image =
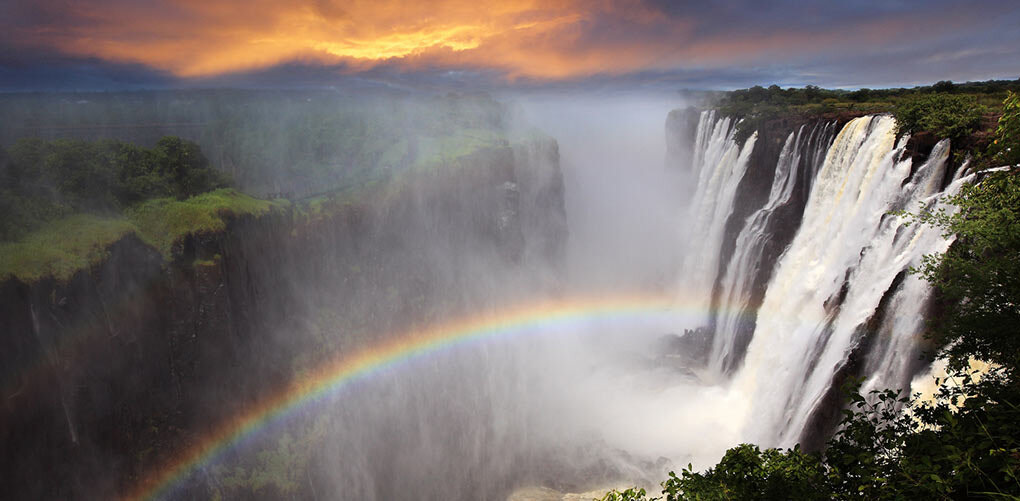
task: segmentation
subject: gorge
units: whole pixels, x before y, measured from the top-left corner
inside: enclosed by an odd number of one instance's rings
[[[895,211],[932,207],[974,177],[951,161],[948,139],[917,155],[889,115],[790,120],[747,131],[719,109],[676,108],[678,99],[575,106],[523,100],[521,118],[500,107],[493,125],[472,123],[466,135],[486,138],[477,145],[418,135],[427,122],[408,121],[398,154],[379,153],[381,175],[349,189],[317,191],[332,174],[268,177],[244,186],[273,198],[248,211],[215,210],[224,225],[217,231],[186,232],[165,251],[144,237],[144,228],[126,232],[102,249],[102,258],[66,276],[6,277],[0,287],[0,364],[4,376],[0,468],[16,498],[161,497],[171,499],[505,499],[520,487],[539,485],[567,492],[622,482],[650,485],[681,465],[709,466],[738,441],[817,450],[834,431],[843,405],[839,388],[850,378],[864,378],[864,388],[907,388],[926,367],[921,336],[932,300],[929,286],[907,270],[951,244],[934,228],[910,224]]]

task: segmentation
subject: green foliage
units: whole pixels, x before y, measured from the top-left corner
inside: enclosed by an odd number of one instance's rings
[[[998,122],[994,140],[989,149],[989,156],[992,162],[998,165],[1020,165],[1020,94],[1010,91],[1003,103],[1003,113]]]
[[[742,444],[727,451],[718,464],[702,473],[695,472],[689,464],[678,477],[673,473],[663,484],[663,491],[668,501],[693,500],[792,499],[819,500],[830,499],[823,467],[817,456],[804,453],[797,448],[782,451],[777,449],[762,450],[751,444]]]
[[[267,201],[254,198],[229,188],[224,188],[183,200],[172,198],[154,199],[127,210],[126,215],[139,231],[142,240],[158,249],[168,259],[172,254],[173,245],[181,240],[186,235],[218,232],[224,230],[229,219],[245,215],[262,215],[275,208],[284,208],[290,204],[284,200]]]
[[[174,137],[165,137],[152,150],[116,141],[90,142],[64,139],[51,141],[36,139],[23,139],[14,144],[9,152],[0,155],[0,240],[12,240],[20,237],[50,220],[76,213],[114,214],[125,208],[151,198],[173,196],[184,198],[225,185],[225,179],[210,167],[196,144]]]
[[[644,501],[648,500],[646,490],[642,488],[632,487],[621,491],[614,489],[607,493],[597,501]],[[661,499],[659,498],[651,498],[654,499]]]
[[[678,476],[672,472],[662,486],[663,498],[647,498],[643,490],[613,491],[602,501],[694,501],[759,499],[846,500],[1020,499],[1020,389],[1003,370],[995,370],[978,378],[963,372],[943,383],[933,401],[901,397],[895,390],[874,391],[865,399],[854,386],[847,389],[851,402],[838,433],[828,444],[823,459],[796,449],[783,451],[744,444],[728,450],[718,465],[699,474],[688,467]]]
[[[937,93],[915,96],[904,100],[897,104],[893,111],[897,124],[897,133],[914,133],[924,131],[930,132],[940,138],[949,138],[956,143],[980,127],[982,115],[986,110],[972,96]]]
[[[161,252],[166,259],[173,258],[173,246],[188,235],[219,231],[225,228],[229,219],[249,215],[257,216],[288,207],[289,202],[259,200],[230,189],[220,189],[183,200],[170,197],[151,200],[128,210],[121,216],[72,215],[47,223],[17,241],[0,243],[0,280],[12,275],[27,283],[46,277],[66,280],[78,271],[101,262],[108,254],[109,246],[131,232]]]
[[[973,373],[961,372],[943,383],[932,401],[902,398],[894,391],[873,392],[868,399],[855,394],[852,406],[843,423],[843,428],[829,444],[825,455],[835,499],[933,499],[1016,498],[1020,493],[1020,415],[1018,386],[1000,368],[978,378]],[[911,412],[900,412],[900,408],[909,408]]]
[[[852,91],[837,89],[825,89],[810,85],[803,88],[781,88],[775,84],[765,88],[759,86],[722,93],[716,107],[726,115],[742,117],[758,113],[783,111],[808,112],[817,111],[822,103],[827,100],[838,104],[837,108],[852,110],[862,110],[861,102],[869,105],[862,108],[869,112],[891,111],[896,103],[916,97],[941,93],[965,95],[978,101],[983,105],[998,104],[1008,91],[1020,92],[1020,80],[1008,81],[992,81],[957,83],[942,81],[930,86],[906,88],[872,89],[864,88]]]
[[[923,211],[915,217],[922,223],[939,227],[947,236],[956,235],[956,241],[946,253],[926,256],[919,271],[941,294],[945,306],[932,333],[955,368],[962,369],[971,357],[1000,364],[1012,370],[1018,366],[1020,351],[1020,176],[1015,172],[997,172],[977,184],[964,186],[960,192],[946,201],[960,208],[953,213],[942,208],[936,211]]]
[[[902,479],[898,476],[904,444],[917,424],[901,412],[902,406],[909,405],[910,399],[900,397],[897,391],[874,391],[867,399],[859,393],[856,385],[844,389],[851,401],[849,409],[845,410],[841,429],[826,448],[825,464],[833,497],[844,499],[893,499],[908,495],[912,490],[902,485]]]
[[[737,141],[741,142],[770,121],[787,119],[846,118],[868,114],[893,112],[915,116],[903,117],[904,122],[911,121],[906,129],[917,131],[925,130],[934,132],[937,136],[954,138],[956,147],[961,145],[959,140],[978,130],[982,111],[996,112],[1008,91],[1020,92],[1020,81],[995,81],[956,83],[944,81],[932,85],[909,88],[873,89],[864,88],[856,90],[825,89],[810,85],[803,88],[781,88],[775,84],[765,88],[759,86],[717,94],[717,101],[714,105],[722,114],[744,120],[737,125]],[[985,148],[980,142],[965,142],[962,147],[976,154]],[[929,111],[929,104],[917,105],[919,99],[935,101],[937,106]],[[972,121],[974,110],[979,111],[976,122]]]
[[[211,169],[208,161],[201,151],[197,144],[172,136],[168,136],[161,139],[153,150],[155,163],[155,173],[165,178],[172,195],[180,199],[184,199],[224,185],[224,179],[215,171]]]
[[[0,242],[0,281],[14,275],[26,283],[50,276],[60,279],[68,279],[77,271],[97,263],[107,256],[109,245],[136,229],[123,218],[112,218],[80,214],[61,219],[45,226],[17,242]]]

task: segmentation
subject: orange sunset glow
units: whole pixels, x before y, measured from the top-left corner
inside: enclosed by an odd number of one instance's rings
[[[13,66],[38,68],[43,73],[77,63],[85,75],[123,70],[113,81],[187,82],[272,74],[271,85],[287,84],[291,67],[315,72],[312,81],[327,85],[331,78],[371,73],[415,79],[417,75],[466,74],[471,81],[497,84],[574,82],[613,79],[660,79],[712,87],[764,78],[782,82],[827,82],[845,85],[924,79],[928,73],[1008,74],[1015,30],[991,28],[987,23],[1011,25],[1008,9],[999,16],[989,14],[990,5],[980,12],[961,2],[943,2],[926,9],[880,3],[872,7],[823,3],[760,5],[754,2],[705,4],[660,0],[509,0],[490,2],[471,0],[439,0],[431,2],[302,0],[289,1],[85,0],[74,2],[17,0],[0,8],[0,46]],[[18,81],[35,82],[34,73],[17,70]]]
[[[816,77],[835,61],[866,57],[880,62],[871,72],[900,71],[904,62],[925,72],[924,60],[910,54],[931,53],[962,68],[974,64],[974,58],[958,57],[956,48],[938,46],[944,34],[958,32],[971,37],[986,36],[976,28],[987,20],[959,3],[931,9],[890,8],[880,15],[864,15],[852,6],[807,5],[796,8],[699,5],[657,0],[603,0],[591,2],[574,0],[481,2],[470,0],[441,0],[433,2],[297,0],[293,2],[164,0],[153,2],[118,0],[86,0],[70,4],[47,0],[16,3],[6,9],[0,22],[11,57],[30,60],[35,52],[111,64],[139,65],[179,81],[258,72],[294,63],[305,68],[322,68],[337,74],[355,74],[383,67],[409,75],[419,71],[478,70],[507,82],[575,80],[596,76],[647,74],[724,75],[778,70]],[[983,63],[991,69],[999,64],[990,58]]]
[[[380,61],[400,59],[411,68],[417,64],[465,64],[494,67],[529,76],[552,76],[608,70],[607,57],[563,57],[564,46],[586,19],[571,2],[515,1],[483,6],[477,2],[457,0],[411,4],[392,2],[350,2],[334,5],[316,0],[283,4],[272,2],[223,2],[212,4],[183,0],[170,5],[164,15],[152,17],[142,8],[130,6],[101,13],[79,12],[86,21],[61,33],[37,29],[33,38],[37,44],[54,46],[67,53],[125,62],[143,63],[186,77],[191,77],[261,68],[289,60],[347,64],[361,69]],[[528,54],[543,46],[554,54],[541,58],[530,58]],[[652,14],[636,9],[628,16],[647,21]],[[643,63],[639,58],[630,63],[613,57],[614,63],[626,68]],[[626,52],[613,51],[616,55],[626,57]]]
[[[262,0],[213,2],[178,0],[145,5],[132,2],[98,2],[94,0],[67,6],[44,2],[30,7],[29,18],[54,17],[53,22],[11,26],[19,46],[46,48],[77,57],[91,57],[110,62],[140,64],[186,79],[262,69],[289,62],[322,66],[335,65],[354,72],[389,63],[409,72],[419,68],[463,68],[495,70],[509,78],[557,79],[683,68],[717,68],[729,65],[757,64],[766,59],[804,57],[824,48],[837,49],[863,43],[894,43],[901,38],[921,36],[919,29],[944,29],[967,18],[965,12],[896,13],[882,18],[851,18],[840,22],[778,32],[756,28],[753,21],[744,26],[713,26],[693,7],[677,13],[640,0],[580,2],[574,0],[481,2],[466,0],[408,3],[389,0],[340,2],[313,0],[281,3]]]

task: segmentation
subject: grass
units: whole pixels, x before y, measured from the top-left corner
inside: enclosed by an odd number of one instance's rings
[[[419,154],[415,164],[415,168],[430,167],[436,165],[448,164],[453,160],[487,147],[506,146],[507,142],[503,135],[497,131],[478,128],[463,128],[446,135],[428,138],[424,138],[419,141]]]
[[[124,236],[134,233],[144,242],[154,247],[169,261],[173,256],[173,245],[189,234],[198,234],[222,231],[230,218],[246,215],[257,216],[288,207],[290,202],[282,200],[271,201],[256,199],[232,189],[220,189],[183,200],[168,198],[151,200],[129,210],[122,216],[100,216],[88,214],[77,214],[47,223],[18,241],[0,243],[0,281],[12,276],[27,283],[50,277],[63,281],[69,280],[75,273],[100,263],[108,256],[110,246]],[[194,265],[207,265],[203,261]]]
[[[150,200],[126,211],[126,216],[137,229],[141,239],[158,250],[167,259],[171,258],[173,245],[189,234],[214,233],[225,230],[227,221],[231,218],[246,215],[260,216],[274,209],[280,209],[289,206],[289,202],[280,199],[272,201],[257,199],[239,192],[234,189],[227,188],[209,192],[184,200],[166,198]]]
[[[48,277],[66,281],[79,271],[100,263],[107,257],[109,246],[126,235],[134,233],[144,242],[158,250],[167,261],[173,259],[175,245],[188,235],[222,232],[231,218],[246,215],[260,216],[270,212],[290,207],[291,203],[285,200],[260,200],[228,188],[209,192],[184,200],[169,198],[152,199],[126,210],[120,215],[103,216],[78,214],[50,221],[17,241],[0,243],[0,280],[12,276],[29,283]],[[485,148],[507,146],[508,142],[501,132],[483,127],[446,127],[439,130],[437,134],[421,137],[411,170],[429,169],[446,165],[455,165],[454,160]],[[364,196],[385,196],[400,188],[400,183],[384,185],[385,191],[380,194],[380,181],[399,171],[387,172],[370,167],[352,171],[347,177],[345,185],[334,190],[331,194],[317,196],[302,202],[293,214],[311,218],[320,218],[348,204],[356,203]],[[409,147],[405,139],[388,146],[381,158],[383,165],[397,165],[407,153]],[[208,265],[196,261],[195,266]]]
[[[124,236],[135,231],[136,227],[123,217],[104,217],[87,214],[76,214],[47,224],[18,241],[0,244],[0,280],[13,276],[25,282],[31,282],[51,276],[60,280],[67,280],[80,270],[98,263],[107,257],[109,246]]]

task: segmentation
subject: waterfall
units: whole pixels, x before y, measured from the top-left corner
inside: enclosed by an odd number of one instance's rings
[[[817,124],[809,129],[804,125],[789,134],[779,155],[768,199],[764,207],[753,213],[745,222],[737,238],[734,253],[719,284],[719,300],[715,308],[714,339],[709,365],[715,374],[721,374],[732,369],[739,360],[754,330],[756,305],[752,304],[758,294],[753,290],[770,276],[772,262],[766,256],[766,247],[776,236],[770,231],[776,224],[791,223],[781,219],[800,214],[795,209],[793,214],[787,214],[779,209],[790,204],[799,184],[808,184],[820,165],[830,142],[835,122]]]
[[[892,212],[933,206],[944,193],[956,190],[968,179],[958,179],[941,192],[949,151],[948,140],[938,143],[922,166],[916,166],[904,153],[908,138],[896,139],[894,118],[882,115],[857,118],[847,123],[829,145],[834,124],[802,127],[789,134],[777,159],[767,202],[743,222],[732,257],[713,283],[722,229],[734,203],[734,189],[747,167],[746,159],[754,139],[737,153],[729,120],[705,113],[699,125],[694,156],[698,185],[691,210],[703,239],[691,247],[680,282],[706,294],[716,288],[717,312],[710,321],[715,334],[708,364],[732,391],[750,398],[743,439],[769,446],[790,446],[803,440],[835,404],[831,398],[841,381],[852,374],[865,377],[864,389],[909,388],[910,380],[921,367],[919,343],[930,292],[928,284],[906,270],[919,264],[923,255],[946,250],[949,244],[937,229],[907,222]],[[763,256],[777,224],[794,224],[797,232],[777,251],[774,266]],[[802,213],[780,212],[789,205],[801,185],[810,187]],[[754,299],[756,282],[761,290],[759,307]]]
[[[695,193],[687,220],[693,222],[693,226],[684,232],[699,237],[687,240],[683,275],[680,279],[682,293],[693,297],[683,299],[700,303],[695,311],[708,312],[711,301],[710,296],[695,292],[711,290],[718,270],[718,250],[724,236],[725,223],[732,212],[738,183],[745,173],[758,133],[751,134],[742,147],[735,142],[736,124],[728,117],[717,118],[715,111],[706,111],[701,114],[696,134],[693,168],[698,177]],[[706,312],[704,323],[709,320]]]
[[[924,298],[908,297],[909,292],[918,292],[918,277],[908,276],[894,293],[894,301],[907,309],[892,309],[875,333],[867,330],[884,297],[905,269],[918,263],[922,254],[939,250],[943,244],[936,230],[917,225],[905,226],[902,218],[889,215],[889,211],[915,207],[930,195],[941,181],[949,146],[943,141],[909,183],[912,161],[898,161],[907,140],[895,144],[895,122],[890,116],[856,118],[845,126],[830,149],[810,195],[801,228],[778,265],[759,312],[757,326],[742,369],[734,381],[754,396],[752,411],[756,418],[749,433],[769,444],[792,445],[806,426],[809,418],[855,350],[870,337],[905,338],[912,347],[923,312]],[[903,353],[901,339],[879,354],[888,370],[870,375],[872,385],[906,387],[910,379],[900,374],[903,365],[917,358],[913,350]]]

